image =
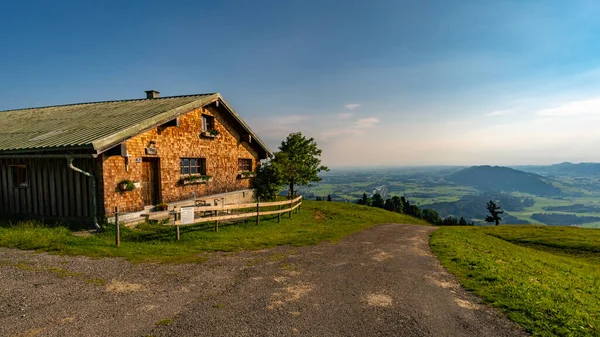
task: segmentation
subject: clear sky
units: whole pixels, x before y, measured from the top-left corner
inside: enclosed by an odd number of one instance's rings
[[[382,1],[312,1],[96,1],[4,1],[0,7],[0,110],[90,101],[144,97],[144,90],[157,89],[162,96],[219,91],[273,150],[289,132],[299,131],[318,140],[326,165],[539,164],[563,162],[600,161],[600,1]]]

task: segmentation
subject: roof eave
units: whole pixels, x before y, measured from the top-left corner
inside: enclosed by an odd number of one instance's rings
[[[218,99],[223,106],[225,107],[234,118],[244,129],[247,133],[251,135],[253,140],[262,148],[266,155],[266,157],[271,157],[274,155],[271,151],[266,145],[258,136],[248,125],[227,102],[219,93],[217,93]]]

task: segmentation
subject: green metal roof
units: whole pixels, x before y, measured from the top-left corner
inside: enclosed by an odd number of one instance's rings
[[[0,111],[0,154],[34,152],[53,150],[70,150],[89,149],[97,154],[131,137],[202,106],[219,101],[240,125],[264,151],[266,155],[271,155],[270,150],[231,107],[225,101],[219,93],[166,97],[150,99],[142,99],[85,103],[4,111]]]

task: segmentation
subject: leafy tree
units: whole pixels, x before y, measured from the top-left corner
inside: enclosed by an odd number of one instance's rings
[[[395,206],[392,200],[393,199],[388,198],[385,202],[384,207],[386,210],[394,212],[395,210]]]
[[[442,224],[442,220],[440,216],[435,210],[431,209],[424,209],[422,212],[422,217],[423,219],[431,224],[436,225],[440,225]]]
[[[397,212],[402,213],[402,205],[400,197],[396,196],[393,196],[391,199],[394,205],[394,212]]]
[[[318,196],[316,197],[316,201],[323,201],[322,197]]]
[[[468,224],[466,220],[465,221],[464,217],[461,216],[459,221],[459,225],[462,226],[468,226]]]
[[[384,208],[385,204],[384,200],[380,194],[379,193],[375,193],[372,197],[372,201],[371,206],[380,208]]]
[[[409,214],[410,210],[410,204],[403,195],[400,199],[401,209],[402,209],[402,213],[407,214]]]
[[[254,186],[255,196],[261,200],[274,200],[281,188],[282,182],[281,173],[277,164],[272,160],[262,164],[258,167],[256,176],[253,183]]]
[[[331,202],[332,200],[332,198],[330,194],[327,196],[327,201]]]
[[[419,207],[415,205],[410,205],[408,215],[421,219],[422,217],[422,213]]]
[[[321,157],[322,150],[318,148],[316,143],[312,137],[308,139],[300,132],[292,133],[283,141],[279,147],[279,152],[275,153],[274,160],[280,169],[282,181],[289,185],[289,191],[293,197],[295,194],[295,185],[307,185],[312,182],[317,182],[322,179],[317,174],[322,171],[330,171],[326,166],[321,165]]]
[[[500,214],[504,213],[501,208],[501,207],[496,205],[496,203],[492,200],[490,200],[487,204],[486,208],[490,214],[486,217],[485,221],[488,222],[494,222],[496,226],[499,225],[500,221],[502,220],[500,216]]]
[[[365,194],[367,193],[363,193],[363,194],[362,198],[357,201],[357,204],[361,205],[370,206],[371,204],[371,198],[370,198]]]

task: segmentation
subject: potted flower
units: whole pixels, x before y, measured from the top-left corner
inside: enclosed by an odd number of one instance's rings
[[[160,203],[155,206],[155,210],[158,211],[164,211],[168,209],[168,204],[164,202],[162,202]]]
[[[128,179],[123,179],[119,184],[119,189],[123,192],[128,191],[132,191],[136,188],[134,182]]]

